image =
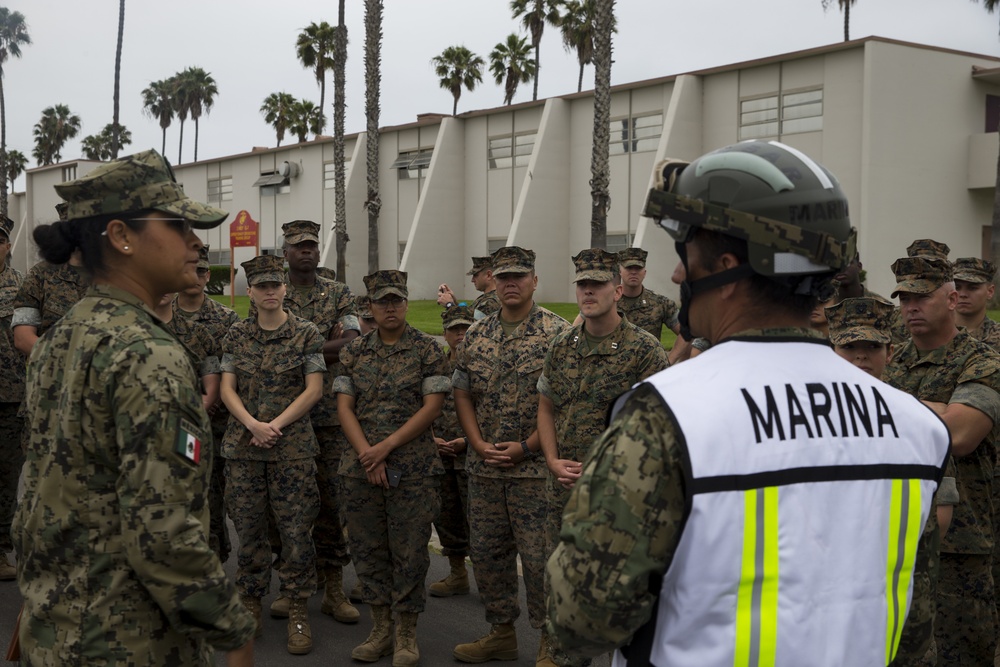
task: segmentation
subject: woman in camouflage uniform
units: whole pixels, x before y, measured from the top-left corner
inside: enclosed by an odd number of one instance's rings
[[[94,281],[90,290],[36,344],[28,366],[26,398],[29,432],[24,494],[12,531],[18,558],[18,580],[25,604],[19,634],[24,665],[100,664],[125,666],[215,665],[212,647],[230,651],[229,664],[252,665],[253,622],[207,542],[208,508],[206,500],[211,463],[209,422],[196,389],[194,371],[182,347],[149,312],[161,295],[193,285],[200,241],[191,228],[213,229],[227,213],[189,200],[174,180],[167,162],[153,150],[100,166],[81,179],[56,186],[57,192],[69,205],[67,220],[35,228],[34,237],[45,260],[62,265],[77,248]]]
[[[223,343],[221,396],[231,415],[221,448],[226,461],[225,503],[239,536],[237,583],[244,603],[257,619],[260,634],[261,598],[269,592],[272,553],[267,534],[267,516],[273,514],[282,546],[282,564],[278,573],[282,596],[290,599],[287,632],[287,650],[294,654],[306,654],[313,648],[306,606],[309,597],[316,589],[315,549],[310,530],[319,510],[315,457],[320,453],[308,413],[321,398],[326,367],[322,353],[323,338],[315,325],[282,309],[286,289],[282,258],[267,254],[242,263],[249,285],[249,294],[258,314],[233,325]]]
[[[426,598],[424,583],[429,563],[427,545],[440,502],[438,477],[444,470],[429,428],[441,412],[445,394],[451,390],[447,364],[442,348],[435,340],[406,324],[407,298],[406,273],[392,270],[377,272],[364,278],[378,329],[353,340],[339,353],[346,372],[334,381],[334,391],[338,393],[338,413],[344,433],[352,447],[341,459],[346,525],[355,567],[363,586],[363,600],[371,605],[373,628],[367,640],[352,651],[352,658],[370,663],[394,651],[393,666],[406,667],[420,663],[415,632],[417,615],[424,610]],[[392,610],[399,613],[393,649]]]

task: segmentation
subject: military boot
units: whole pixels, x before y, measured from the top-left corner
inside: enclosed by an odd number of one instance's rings
[[[348,594],[349,601],[355,603],[363,603],[362,589],[362,585],[359,578]]]
[[[254,636],[258,638],[262,636],[263,630],[261,618],[262,614],[262,610],[261,597],[241,596],[240,600],[243,605],[253,616],[255,620],[256,627]]]
[[[308,617],[307,606],[308,598],[297,598],[290,598],[287,631],[287,651],[294,655],[306,655],[312,650],[311,629]]]
[[[419,663],[420,656],[415,633],[418,614],[403,612],[399,614],[399,621],[395,630],[395,646],[392,667],[416,667]]]
[[[457,660],[468,663],[480,663],[492,660],[518,660],[517,639],[513,624],[496,624],[492,626],[491,632],[473,642],[456,646],[452,654]]]
[[[541,634],[539,648],[536,657],[536,667],[558,667],[557,663],[553,660],[553,654],[551,644],[547,634],[543,629]]]
[[[376,662],[382,657],[388,655],[393,652],[393,638],[394,628],[391,616],[391,611],[389,605],[371,605],[371,614],[373,622],[373,627],[366,641],[353,649],[351,655],[353,659],[365,662]]]
[[[326,570],[324,593],[321,608],[322,613],[333,616],[336,621],[343,623],[358,623],[360,616],[359,612],[345,597],[343,589],[342,568],[338,566]]]
[[[430,585],[428,590],[432,596],[441,597],[448,597],[456,595],[467,595],[470,591],[469,580],[464,557],[450,556],[449,559],[451,570],[448,576],[441,580]]]
[[[289,614],[290,598],[284,595],[279,595],[271,604],[269,608],[270,617],[281,619],[288,618]]]

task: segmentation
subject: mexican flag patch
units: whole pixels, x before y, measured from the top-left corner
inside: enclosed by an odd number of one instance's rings
[[[180,420],[178,432],[175,447],[175,451],[183,457],[194,463],[200,463],[202,442],[195,433],[195,429],[192,424],[184,420]]]

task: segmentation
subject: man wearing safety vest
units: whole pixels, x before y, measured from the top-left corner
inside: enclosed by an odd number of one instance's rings
[[[803,153],[775,141],[752,141],[717,150],[689,163],[671,161],[658,165],[644,212],[673,237],[681,260],[681,323],[683,335],[707,337],[714,345],[696,359],[656,374],[619,400],[609,428],[595,443],[565,508],[560,542],[548,564],[552,592],[547,602],[550,635],[558,646],[580,661],[616,648],[615,667],[757,665],[829,667],[889,665],[903,642],[928,640],[903,634],[913,602],[913,580],[927,563],[928,538],[923,532],[950,448],[949,430],[931,410],[842,359],[808,327],[811,309],[834,294],[831,281],[855,255],[855,232],[850,226],[846,198],[834,176]]]

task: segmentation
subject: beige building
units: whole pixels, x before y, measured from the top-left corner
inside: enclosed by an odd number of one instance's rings
[[[665,157],[692,159],[712,149],[746,139],[779,140],[807,153],[835,172],[848,196],[871,289],[888,295],[894,282],[889,267],[913,238],[932,237],[949,243],[953,256],[992,256],[991,216],[1000,135],[1000,59],[874,37],[727,66],[616,86],[611,95],[611,206],[608,219],[608,249],[637,245],[650,250],[647,285],[677,298],[669,278],[678,260],[668,237],[640,215],[654,162]],[[472,255],[483,255],[503,245],[520,245],[537,251],[540,301],[573,301],[570,256],[590,245],[590,162],[593,115],[592,93],[585,92],[456,116],[424,115],[413,124],[383,128],[380,141],[380,267],[407,270],[413,298],[433,298],[438,284],[445,281],[470,300],[476,295],[465,274]],[[261,224],[261,247],[268,251],[281,246],[281,223],[300,218],[315,220],[328,230],[323,246],[324,265],[334,267],[333,141],[323,139],[176,166],[176,175],[188,194],[236,213],[244,209]],[[347,136],[345,149],[348,229],[347,281],[354,291],[363,291],[362,276],[368,271],[365,133]],[[88,172],[97,163],[78,161],[28,171],[27,193],[11,205],[19,223],[14,262],[22,270],[35,259],[25,236],[29,227],[55,219],[53,183]],[[205,235],[216,263],[228,263],[228,224]],[[252,257],[253,249],[236,249],[236,263]]]

